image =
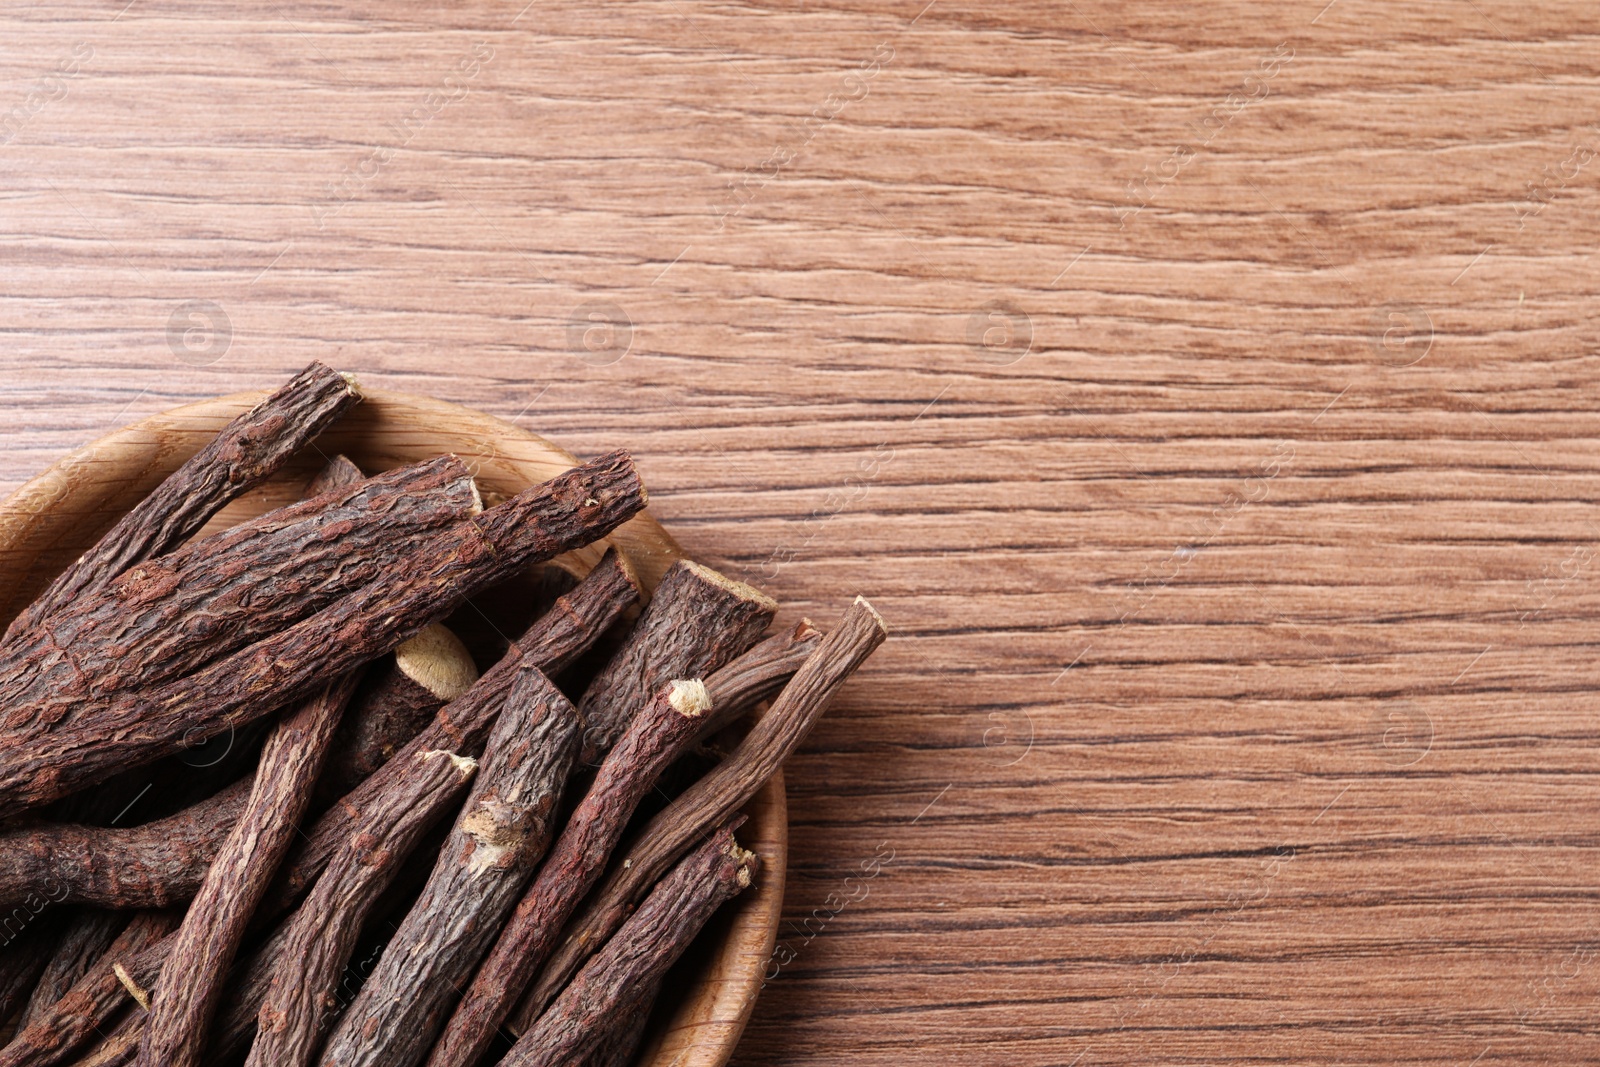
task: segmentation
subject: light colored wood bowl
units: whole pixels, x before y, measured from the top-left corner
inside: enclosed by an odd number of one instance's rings
[[[0,627],[17,614],[51,579],[230,420],[263,399],[265,392],[247,392],[187,405],[146,418],[70,453],[0,504]],[[641,1062],[654,1067],[718,1067],[728,1061],[747,1021],[775,943],[783,893],[787,847],[786,796],[780,775],[751,802],[739,840],[763,862],[757,887],[737,899],[709,929],[683,965],[689,979],[667,990]],[[365,399],[282,474],[224,510],[212,526],[227,526],[293,500],[325,456],[344,453],[370,474],[445,453],[456,453],[474,470],[486,495],[510,495],[573,467],[575,457],[542,438],[499,419],[453,404],[401,393],[365,390]],[[607,544],[616,544],[634,564],[648,591],[682,550],[651,516],[642,513],[601,542],[554,561],[580,577],[598,561]]]

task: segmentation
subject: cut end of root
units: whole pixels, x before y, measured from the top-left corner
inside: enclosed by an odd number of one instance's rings
[[[340,376],[344,379],[350,392],[359,399],[364,398],[363,392],[359,382],[355,375],[349,372],[339,372]]]
[[[803,617],[796,626],[793,635],[793,640],[800,641],[822,636],[823,632],[809,619]]]
[[[709,692],[701,680],[674,680],[667,700],[677,712],[687,717],[696,718],[700,717],[712,708],[712,701]]]
[[[870,614],[880,631],[887,633],[887,627],[882,617],[872,605],[863,596],[857,596],[854,602],[854,604],[866,609]]]
[[[447,702],[460,696],[477,681],[479,674],[471,654],[454,633],[438,623],[429,626],[416,636],[398,646],[395,652],[396,667],[408,678],[437,698]]]
[[[340,487],[353,485],[363,480],[365,476],[358,466],[345,455],[340,454],[333,457],[308,486],[307,496],[316,496]]]
[[[730,848],[729,854],[739,865],[736,877],[737,883],[740,889],[748,888],[751,884],[754,876],[754,870],[759,867],[759,859],[754,852],[742,848],[735,842]]]
[[[779,606],[775,600],[755,587],[728,577],[702,564],[685,559],[679,564],[706,583],[726,591],[741,600],[753,603],[760,610],[775,613]]]
[[[120,962],[113,964],[112,968],[116,977],[133,999],[138,1002],[145,1011],[150,1011],[151,997],[150,991],[139,986]]]

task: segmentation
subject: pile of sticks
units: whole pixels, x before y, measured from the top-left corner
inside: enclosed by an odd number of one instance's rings
[[[626,451],[603,456],[486,509],[468,470],[449,455],[370,477],[336,457],[295,503],[211,536],[195,537],[226,503],[270,477],[360,398],[355,381],[316,363],[225,429],[122,520],[11,624],[0,643],[0,1011],[12,1030],[0,1067],[238,1064],[267,1067],[618,1065],[632,1062],[663,979],[717,909],[759,877],[759,860],[735,841],[743,807],[805,737],[836,691],[885,638],[881,618],[859,598],[826,635],[807,622],[767,635],[778,605],[759,591],[689,561],[674,563],[644,607],[637,577],[615,548],[492,656],[475,655],[443,622],[478,594],[506,584],[534,564],[603,538],[646,506],[646,492]],[[227,733],[231,755],[193,767],[194,744]],[[767,709],[743,734],[732,726],[761,704]]]

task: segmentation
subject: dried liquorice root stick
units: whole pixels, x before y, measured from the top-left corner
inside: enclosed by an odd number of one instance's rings
[[[160,822],[125,830],[46,824],[0,836],[0,904],[62,878],[63,893],[79,901],[109,907],[159,907],[190,900],[241,811],[251,785],[235,785]],[[553,673],[568,665],[637,598],[636,578],[615,550],[610,550],[595,570],[522,636],[507,657],[459,699],[440,711],[426,730],[402,750],[412,755],[432,749],[477,751],[486,735],[522,662]],[[279,915],[312,883],[329,857],[350,837],[363,811],[404,775],[402,767],[386,765],[318,819],[307,838],[298,841],[263,911]],[[323,775],[347,774],[337,748],[330,753]]]
[[[111,947],[120,931],[127,925],[129,917],[125,914],[100,909],[76,908],[67,920],[65,933],[42,973],[18,1024],[18,1031],[41,1018],[84,977],[93,966]]]
[[[435,750],[412,761],[408,790],[390,797],[393,802],[372,812],[318,880],[313,891],[289,923],[259,1016],[259,1024],[247,1067],[299,1067],[310,1064],[339,1005],[335,995],[339,980],[369,913],[423,834],[458,798],[477,765],[471,760]]]
[[[419,899],[401,923],[368,980],[329,1038],[323,1063],[413,1067],[424,1059],[458,989],[469,978],[548,849],[563,790],[577,760],[582,728],[575,709],[538,669],[524,666],[513,686],[486,746],[483,768]],[[283,1059],[253,1059],[251,1067],[276,1067]]]
[[[0,1020],[7,1020],[25,1003],[59,942],[66,919],[65,911],[51,907],[51,901],[36,897],[28,906],[30,912],[24,912],[23,926],[18,930],[16,918],[9,916],[0,925],[4,935],[3,949],[0,953]]]
[[[63,899],[110,908],[163,907],[192,899],[221,845],[237,821],[250,791],[249,780],[229,787],[213,799],[168,818],[129,829],[78,826],[69,824],[39,824],[0,836],[0,907],[9,907],[48,887]]]
[[[478,590],[502,580],[528,562],[546,559],[604,536],[644,507],[647,498],[629,455],[620,451],[562,475],[435,535],[426,545],[390,563],[389,574],[301,622],[177,681],[105,700],[46,698],[9,709],[0,738],[0,819],[84,787],[113,767],[145,763],[177,750],[188,732],[206,737],[312,695],[329,676],[338,676],[388,651],[447,614]]]
[[[277,510],[133,568],[97,594],[81,597],[32,629],[14,635],[0,655],[0,707],[21,709],[48,693],[57,707],[70,698],[102,697],[171,680],[293,625],[355,590],[387,576],[394,559],[479,510],[477,491],[467,467],[453,457],[441,457]]]
[[[702,678],[750,648],[770,624],[778,605],[755,588],[732,580],[700,564],[680,560],[668,569],[629,637],[591,682],[578,705],[587,727],[582,755],[585,766],[596,766],[627,726],[629,717],[651,699],[667,681],[677,678]]]
[[[713,708],[705,715],[696,740],[703,742],[747,713],[753,706],[777,693],[814,650],[822,635],[808,620],[766,639],[704,680]],[[721,761],[722,752],[703,745],[691,749],[664,771],[653,790],[632,817],[634,826],[648,820]]]
[[[640,799],[651,789],[661,772],[693,742],[710,701],[700,681],[674,681],[639,711],[600,768],[582,802],[577,806],[526,895],[522,898],[458,1006],[428,1062],[431,1067],[469,1067],[481,1056],[540,965],[544,962],[561,929],[600,874]],[[336,1033],[326,1065],[359,1063],[353,1040],[339,1050],[349,1050],[350,1059],[334,1059]]]
[[[375,772],[430,722],[441,707],[465,693],[480,676],[471,655],[454,633],[440,624],[432,624],[372,666],[356,692],[338,728],[323,774],[317,784],[315,808],[322,809]]]
[[[180,920],[173,911],[139,913],[120,933],[110,948],[62,998],[22,1029],[5,1049],[0,1051],[0,1067],[52,1067],[69,1059],[126,1003],[126,993],[115,971],[116,961],[139,952],[164,939]]]
[[[69,796],[52,806],[51,813],[55,821],[107,826],[140,824],[172,813],[216,794],[255,766],[258,744],[269,726],[265,721],[206,741],[202,749],[173,756],[151,766],[131,769],[91,789]],[[302,500],[353,486],[365,479],[358,466],[341,454],[328,462],[306,487]],[[323,501],[324,509],[335,507],[345,497],[336,494]],[[149,801],[145,800],[155,782],[163,782],[163,789]],[[182,782],[176,790],[167,785],[176,779]],[[466,487],[470,495],[474,486],[469,482]]]
[[[251,918],[297,830],[340,717],[358,681],[353,675],[332,683],[276,726],[264,746],[247,807],[218,855],[183,921],[162,971],[161,989],[155,998],[137,1063],[150,1067],[198,1067],[207,1030],[228,971]]]
[[[259,1012],[264,1002],[278,963],[285,957],[289,924],[285,921],[236,973],[238,977],[226,1006],[219,1014],[213,1041],[208,1051],[208,1060],[228,1064],[241,1064],[257,1030]],[[406,903],[419,892],[427,865],[401,858],[395,862],[389,887],[381,894],[356,940],[357,946],[370,945],[380,954],[385,935],[404,913]],[[340,979],[346,993],[359,968],[370,966],[374,956],[370,955],[359,961],[352,960]],[[429,856],[443,842],[440,836],[431,832],[424,834],[416,850]],[[336,1019],[341,1001],[337,989],[328,1022]],[[475,761],[457,756],[458,770]],[[460,789],[452,795],[459,801]],[[450,804],[439,815],[447,815]]]
[[[226,426],[212,442],[186,462],[50,585],[42,595],[13,622],[5,637],[29,629],[64,605],[97,590],[135,564],[169,551],[200,529],[225,504],[271,475],[361,396],[353,379],[316,362],[271,396]]]
[[[131,1062],[136,1054],[142,1030],[139,1017],[129,1011],[120,1021],[110,1034],[83,1057],[72,1062],[71,1067],[120,1067]]]
[[[604,1024],[597,1046],[587,1060],[583,1061],[583,1067],[630,1067],[634,1062],[644,1037],[651,1010],[660,993],[660,983],[636,995],[616,1011],[617,1017]]]
[[[777,694],[812,654],[823,635],[809,620],[802,619],[795,627],[771,636],[705,678],[713,709],[705,716],[699,737],[704,738],[730,725],[756,704]]]
[[[413,819],[426,825],[445,815],[476,767],[475,761],[439,750],[391,761],[396,770],[405,772],[392,781],[390,790],[372,800],[365,820],[357,825],[337,858],[338,866],[323,900],[349,897],[353,908],[369,883],[405,881],[405,863],[419,836],[411,833]],[[247,1049],[276,972],[280,965],[297,966],[290,956],[291,939],[315,938],[314,930],[300,930],[299,924],[321,925],[310,900],[291,919],[281,924],[247,959],[234,967],[228,1002],[219,1011],[209,1051],[213,1059],[225,1061]],[[172,944],[172,938],[120,959],[117,964],[125,993],[144,1005],[150,1003]],[[334,941],[344,937],[337,916],[330,917],[325,932]],[[336,945],[319,943],[312,952],[337,955]],[[136,1024],[141,1036],[146,1022],[142,1018]]]
[[[588,957],[617,930],[628,913],[653,882],[693,844],[747,803],[806,737],[840,686],[884,640],[886,632],[880,616],[864,599],[858,598],[833,632],[829,633],[767,712],[728,759],[697,782],[648,823],[620,855],[609,876],[582,913],[565,931],[559,948],[519,1006],[510,1026],[514,1033],[524,1033]]]
[[[221,800],[229,788],[254,771],[260,746],[272,724],[263,719],[186,746],[178,753],[147,765],[130,768],[89,789],[81,790],[33,812],[47,822],[103,828],[141,827],[195,808],[195,815]],[[226,834],[226,827],[219,832],[218,841]]]
[[[332,852],[343,844],[366,808],[391,787],[400,757],[432,749],[448,749],[470,755],[479,751],[490,730],[514,678],[523,663],[536,667],[548,675],[555,675],[579,656],[639,598],[638,580],[623,557],[613,548],[578,586],[563,596],[520,637],[501,660],[463,695],[440,710],[432,722],[392,760],[324,813],[294,850],[264,910],[275,912],[287,907],[315,879]]]
[[[719,906],[749,886],[760,864],[757,858],[734,843],[732,829],[724,827],[706,844],[692,852],[667,875],[637,910],[503,1059],[500,1067],[566,1067],[594,1053],[622,1008],[643,1009],[635,1000],[639,990],[655,985],[685,951]]]

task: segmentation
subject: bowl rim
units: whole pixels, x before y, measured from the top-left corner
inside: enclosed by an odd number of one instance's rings
[[[0,501],[0,574],[27,572],[31,581],[9,582],[0,594],[0,627],[9,622],[47,581],[153,487],[213,438],[222,426],[269,395],[269,390],[249,390],[191,402],[147,416],[73,449]],[[747,807],[750,818],[741,832],[741,843],[762,857],[762,873],[755,891],[731,904],[734,917],[699,982],[700,996],[686,995],[652,1043],[650,1063],[662,1067],[721,1067],[731,1058],[762,986],[780,922],[787,868],[787,797],[781,770]],[[582,461],[546,438],[496,416],[459,404],[409,393],[362,387],[363,400],[309,446],[324,455],[361,449],[340,446],[372,434],[425,437],[476,432],[456,453],[491,491],[515,491],[558,474]],[[633,563],[648,596],[669,564],[687,554],[646,509],[602,540],[552,561],[581,577],[614,544]],[[376,463],[369,457],[363,466],[374,472],[422,457],[385,441]],[[247,496],[223,511],[224,523],[269,507]]]

